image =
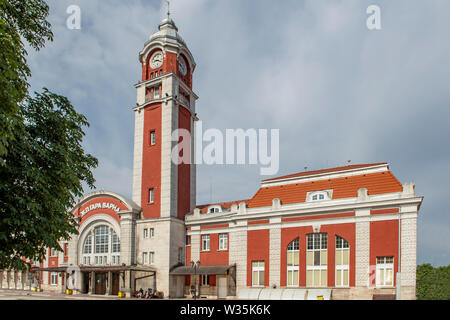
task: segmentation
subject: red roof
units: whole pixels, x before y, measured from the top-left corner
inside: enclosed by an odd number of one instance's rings
[[[201,209],[201,213],[207,213],[208,206],[209,207],[214,205],[218,205],[226,209],[230,208],[233,204],[238,204],[242,202],[248,203],[249,199],[245,199],[247,200],[240,200],[225,202],[216,203],[200,205],[196,207],[200,209]]]
[[[247,203],[249,208],[258,207],[271,206],[273,198],[279,198],[283,204],[289,204],[305,202],[307,192],[333,189],[332,199],[356,197],[358,189],[367,187],[369,195],[399,192],[403,190],[402,185],[393,175],[390,171],[374,173],[357,175],[339,178],[319,180],[301,183],[295,183],[266,187],[261,187],[253,197]],[[337,171],[338,167],[333,169],[326,169],[330,171],[317,170],[321,172],[328,172]],[[364,165],[357,166],[353,166],[354,169]]]
[[[340,171],[344,171],[348,170],[357,169],[382,165],[386,165],[387,163],[383,162],[385,163],[362,164],[354,165],[350,165],[339,167],[325,169],[309,171],[302,172],[283,176],[263,180],[263,182],[267,182],[275,180],[291,178],[298,177],[302,177],[306,176],[319,174],[324,173],[330,173]]]

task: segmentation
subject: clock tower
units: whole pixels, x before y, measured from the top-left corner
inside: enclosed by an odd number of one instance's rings
[[[137,103],[134,108],[135,120],[133,179],[132,200],[142,207],[141,217],[136,223],[137,255],[136,260],[139,265],[141,252],[152,252],[154,257],[153,265],[157,267],[157,289],[168,293],[172,290],[169,284],[169,269],[175,265],[184,261],[184,243],[185,239],[184,216],[195,208],[196,200],[196,170],[194,162],[194,123],[196,119],[195,106],[197,96],[192,89],[193,74],[196,66],[194,59],[185,42],[178,33],[178,28],[169,16],[159,24],[157,33],[152,34],[139,53],[139,60],[142,66],[142,79],[136,86],[137,92]],[[140,239],[143,229],[153,229],[154,235],[153,242]],[[189,163],[178,163],[172,160],[172,152],[184,159],[190,159]],[[177,128],[190,133],[190,137],[179,138],[176,134]],[[182,141],[184,146],[189,146],[179,151],[175,148],[183,138],[190,141]]]

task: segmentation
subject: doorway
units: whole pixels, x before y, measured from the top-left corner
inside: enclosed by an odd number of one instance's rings
[[[111,291],[112,289],[111,294],[114,295],[118,295],[120,283],[120,273],[113,272],[111,276],[112,277],[111,282],[111,287],[112,285]]]
[[[81,293],[87,294],[89,291],[90,280],[89,273],[87,272],[83,272],[82,274],[83,280],[82,284]]]
[[[218,298],[221,299],[225,299],[227,296],[227,277],[225,276],[217,276],[218,292]]]
[[[102,295],[106,294],[106,284],[107,274],[105,273],[95,273],[95,294],[99,294]]]

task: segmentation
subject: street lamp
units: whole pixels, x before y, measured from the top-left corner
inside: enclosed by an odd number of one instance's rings
[[[200,261],[195,262],[193,261],[190,262],[192,268],[194,269],[194,279],[196,279],[197,273],[197,269],[198,269],[200,265]],[[192,285],[191,288],[191,294],[193,290],[193,292],[194,300],[196,299],[197,295],[197,284],[194,284],[194,288],[192,290]]]

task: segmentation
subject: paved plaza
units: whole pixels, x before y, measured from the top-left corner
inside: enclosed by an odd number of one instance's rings
[[[120,298],[116,296],[95,295],[85,294],[80,294],[66,295],[66,294],[47,291],[48,292],[35,292],[27,290],[4,289],[0,289],[0,300],[140,300],[142,299],[128,298]]]

